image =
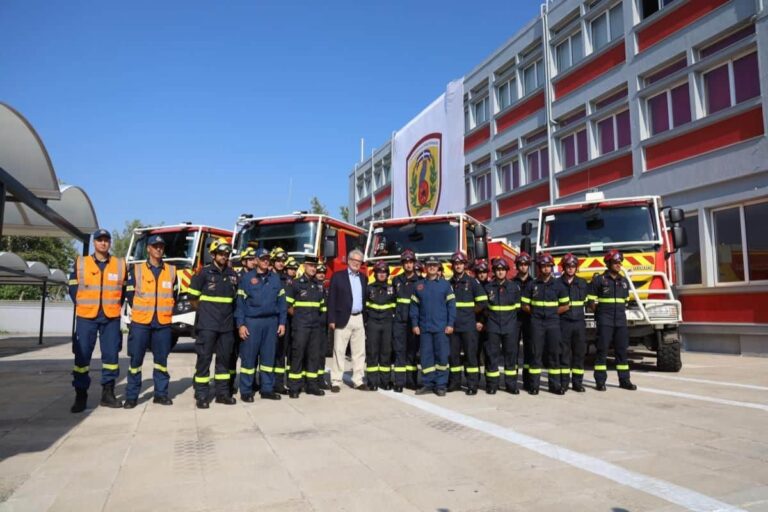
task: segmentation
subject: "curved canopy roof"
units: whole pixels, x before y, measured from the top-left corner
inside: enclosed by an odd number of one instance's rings
[[[0,167],[10,173],[36,196],[42,199],[59,199],[60,195],[59,184],[47,151],[40,138],[29,122],[18,112],[6,104],[0,103],[0,162]]]
[[[22,258],[15,254],[10,252],[0,252],[0,284],[40,284],[44,281],[57,284],[67,284],[67,275],[61,269],[51,269],[42,262],[25,262]]]
[[[60,188],[60,199],[48,201],[48,206],[59,214],[84,233],[90,233],[99,228],[94,208],[89,197],[80,187],[65,185]],[[61,229],[45,219],[26,205],[20,202],[6,201],[3,229],[3,234],[21,236],[63,236],[67,235]]]

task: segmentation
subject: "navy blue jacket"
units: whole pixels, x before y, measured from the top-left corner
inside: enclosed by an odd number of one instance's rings
[[[595,315],[596,322],[601,325],[617,327],[618,326],[625,326],[627,322],[626,315],[626,307],[629,300],[630,292],[630,287],[626,277],[620,274],[614,279],[607,270],[602,274],[596,274],[591,281],[589,294],[587,295],[589,303],[597,303],[597,309]]]
[[[455,296],[449,281],[439,277],[433,280],[424,279],[417,282],[411,299],[410,310],[410,317],[413,327],[419,327],[422,332],[443,332],[447,326],[453,327],[456,316]]]
[[[246,318],[261,318],[277,316],[280,325],[286,325],[287,309],[285,293],[282,282],[279,275],[271,271],[261,275],[254,269],[244,274],[239,283],[235,312],[235,320],[237,327],[245,325]]]
[[[334,273],[331,278],[327,296],[327,322],[335,324],[335,328],[342,329],[348,324],[352,308],[352,292],[349,280],[348,271],[346,269]],[[362,270],[357,277],[360,279],[361,284],[363,307],[367,293],[367,280]]]

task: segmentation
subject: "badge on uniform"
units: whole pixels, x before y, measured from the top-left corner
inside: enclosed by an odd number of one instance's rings
[[[300,290],[299,295],[302,297],[306,297],[307,295],[307,290]]]
[[[495,295],[494,291],[488,291],[488,293],[487,293],[489,301],[492,301],[494,299]]]
[[[107,275],[107,279],[110,281],[117,281],[118,279],[118,275],[114,273],[108,273]]]
[[[394,290],[392,286],[388,286],[387,288],[387,292],[390,296],[391,295],[394,293]]]
[[[252,279],[251,277],[250,283],[253,285],[255,285],[259,283],[259,279],[255,277],[253,277]]]
[[[424,285],[422,284],[418,284],[416,288],[417,290],[422,291],[424,289]]]
[[[172,289],[172,282],[170,281],[163,281],[162,284],[162,288],[165,289]]]

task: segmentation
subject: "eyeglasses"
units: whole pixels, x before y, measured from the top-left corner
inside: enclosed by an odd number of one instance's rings
[[[359,259],[350,258],[349,261],[351,262],[362,263],[363,260]]]

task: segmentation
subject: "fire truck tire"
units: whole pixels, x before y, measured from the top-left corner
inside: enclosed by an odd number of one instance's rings
[[[657,370],[665,372],[678,372],[682,369],[681,352],[681,347],[680,342],[674,342],[672,343],[663,343],[658,347],[657,354]]]

